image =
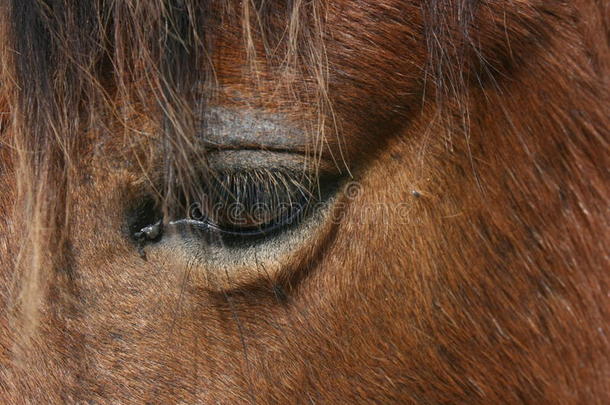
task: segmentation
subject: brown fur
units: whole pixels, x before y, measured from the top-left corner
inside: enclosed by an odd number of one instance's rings
[[[608,214],[609,52],[608,5],[602,0],[545,1],[541,0],[380,0],[254,1],[75,2],[14,0],[0,6],[0,273],[2,277],[0,328],[0,398],[3,403],[215,403],[604,404],[610,401]],[[272,262],[247,265],[233,276],[216,276],[179,250],[148,249],[144,260],[126,230],[126,213],[145,195],[154,195],[166,214],[181,211],[179,195],[197,193],[199,168],[208,164],[196,138],[198,112],[211,106],[279,113],[312,134],[307,152],[312,162],[357,182],[357,193],[341,192],[333,209],[343,220],[319,223],[306,243]],[[379,205],[403,210],[369,210]]]

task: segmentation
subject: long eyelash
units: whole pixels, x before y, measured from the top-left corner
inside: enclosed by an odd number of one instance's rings
[[[322,201],[331,189],[320,190],[318,178],[306,172],[281,168],[257,168],[227,171],[217,171],[214,176],[205,176],[200,188],[195,195],[181,197],[182,209],[174,211],[177,215],[164,216],[152,199],[141,211],[134,210],[132,223],[129,227],[132,236],[139,246],[159,239],[165,231],[166,226],[182,228],[184,232],[204,233],[209,236],[218,235],[226,242],[232,243],[249,238],[263,238],[299,223],[316,208],[315,202]],[[227,205],[236,202],[245,207],[250,207],[256,204],[266,204],[269,210],[266,214],[268,221],[256,221],[261,218],[243,216],[239,219],[249,220],[245,225],[232,223],[226,212]],[[215,219],[214,203],[221,205]]]
[[[213,180],[204,185],[203,193],[209,206],[202,206],[201,218],[209,229],[219,231],[226,234],[241,235],[258,235],[281,228],[285,225],[302,218],[314,197],[311,178],[302,172],[278,168],[258,168],[254,169],[216,172]],[[256,217],[253,210],[238,218],[241,221],[245,220],[246,224],[232,222],[230,209],[232,204],[237,204],[243,209],[247,210],[257,206],[262,206],[267,217]]]
[[[296,194],[300,194],[301,199],[313,197],[311,178],[305,174],[277,168],[271,169],[258,169],[252,169],[217,173],[208,193],[213,199],[223,201],[238,201],[244,204],[269,203],[276,203],[287,202],[282,197],[293,198]],[[270,201],[259,201],[260,196],[266,196],[274,199]]]

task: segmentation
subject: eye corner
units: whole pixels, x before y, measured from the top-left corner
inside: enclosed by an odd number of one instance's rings
[[[132,205],[126,209],[125,215],[124,228],[123,233],[134,243],[141,243],[141,235],[139,235],[146,227],[150,227],[160,222],[163,216],[157,200],[152,195],[149,195],[136,199]],[[153,239],[158,239],[159,235]]]

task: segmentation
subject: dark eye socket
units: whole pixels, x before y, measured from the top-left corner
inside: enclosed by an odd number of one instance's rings
[[[203,223],[210,229],[228,235],[243,236],[262,236],[299,222],[307,213],[313,201],[317,200],[313,180],[305,174],[283,169],[249,169],[243,170],[217,173],[206,184],[200,198],[190,205],[189,220]]]

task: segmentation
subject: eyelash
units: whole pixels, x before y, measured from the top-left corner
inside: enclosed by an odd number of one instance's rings
[[[183,194],[167,212],[166,220],[155,198],[144,198],[128,211],[126,226],[141,255],[145,256],[143,248],[146,244],[160,241],[170,229],[186,237],[196,236],[201,237],[211,243],[216,243],[215,234],[225,244],[257,243],[300,224],[304,219],[322,207],[327,199],[336,192],[339,182],[338,178],[326,176],[322,178],[315,177],[303,171],[281,168],[263,169],[258,168],[216,172],[214,176],[206,176],[204,181],[190,197]],[[243,211],[250,212],[257,206],[264,208],[262,216],[266,220],[235,223],[226,213],[232,202],[241,205],[242,213],[236,216],[244,220]]]
[[[202,186],[201,198],[189,199],[196,202],[188,204],[190,213],[187,218],[173,222],[182,223],[226,235],[237,237],[247,237],[264,236],[299,222],[307,213],[312,201],[316,200],[314,190],[314,182],[306,174],[284,169],[251,169],[217,173]]]

